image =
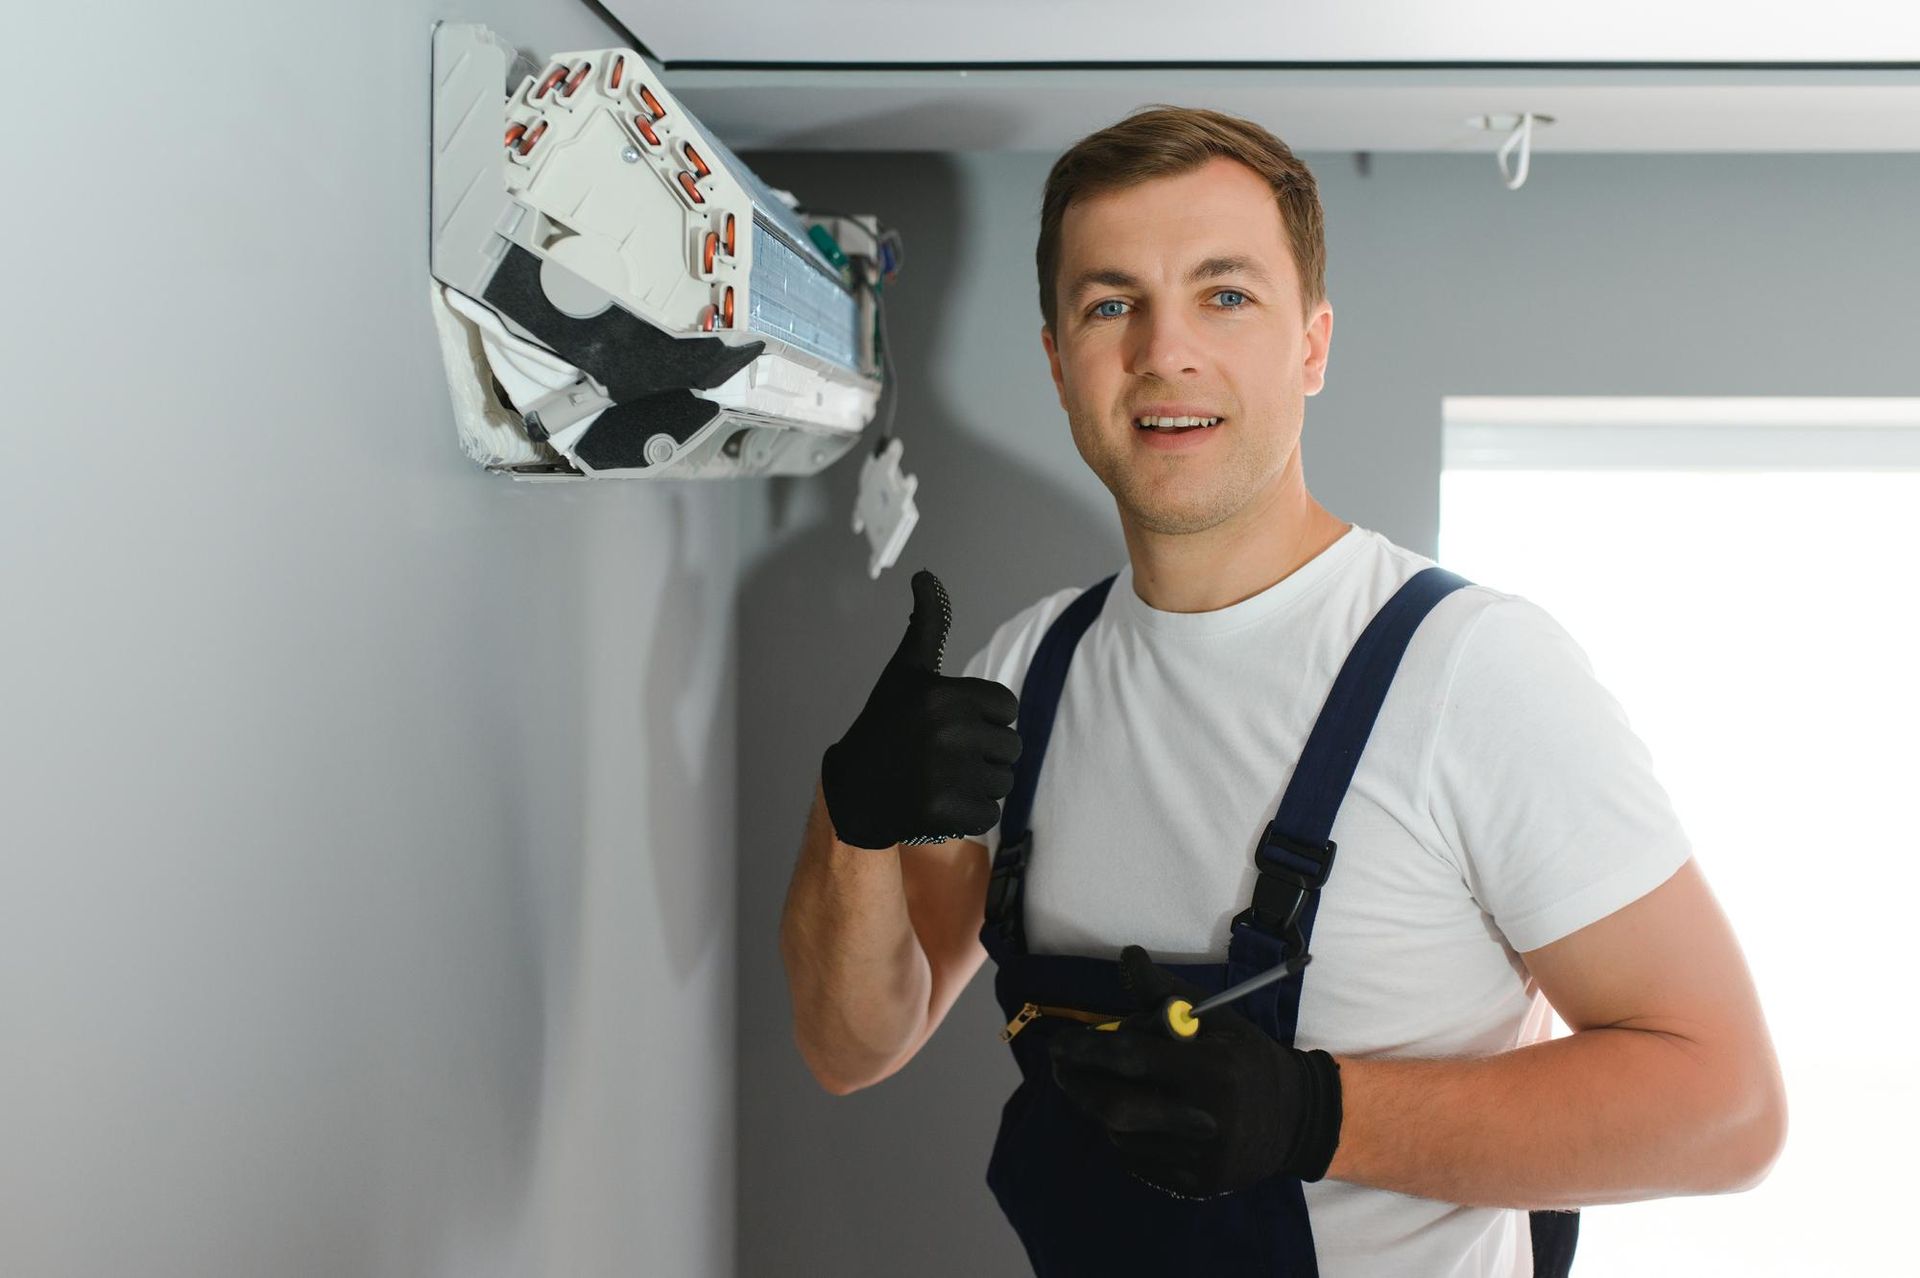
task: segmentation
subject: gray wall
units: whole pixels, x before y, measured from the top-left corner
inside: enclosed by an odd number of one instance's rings
[[[740,1261],[742,1274],[963,1275],[1019,1272],[1024,1258],[983,1183],[999,1106],[1016,1080],[984,971],[922,1054],[885,1084],[841,1099],[813,1085],[789,1038],[790,1011],[776,945],[778,915],[822,749],[847,728],[907,623],[910,571],[927,565],[944,577],[954,601],[951,673],[1010,615],[1049,590],[1093,581],[1125,561],[1111,500],[1074,451],[1040,352],[1032,261],[1039,195],[1051,155],[782,155],[753,157],[763,176],[825,206],[873,211],[904,231],[909,259],[889,314],[903,386],[898,423],[908,470],[919,475],[921,521],[896,570],[868,583],[859,542],[846,528],[858,469],[850,460],[815,478],[767,483],[745,509],[740,646],[740,824]],[[1304,447],[1309,486],[1330,509],[1428,555],[1436,548],[1443,395],[1920,395],[1919,155],[1536,155],[1524,187],[1506,191],[1491,156],[1374,155],[1366,173],[1354,155],[1310,155],[1326,208],[1334,334],[1327,389],[1309,402]],[[1844,512],[1791,512],[1793,518],[1844,518]]]
[[[578,0],[361,0],[311,7],[202,0],[192,5],[31,6],[6,24],[14,83],[3,201],[6,461],[0,468],[0,831],[0,1271],[12,1277],[733,1273],[735,608],[741,486],[524,486],[480,472],[459,452],[426,300],[429,21],[476,18],[541,51],[621,42]]]

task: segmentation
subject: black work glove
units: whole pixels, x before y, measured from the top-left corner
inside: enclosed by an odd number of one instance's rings
[[[1139,1179],[1178,1196],[1204,1198],[1242,1189],[1278,1172],[1313,1182],[1323,1177],[1337,1147],[1342,1109],[1337,1065],[1327,1052],[1286,1048],[1230,1006],[1205,1013],[1196,1036],[1180,1040],[1169,1031],[1162,1005],[1175,996],[1197,1006],[1208,994],[1155,966],[1144,948],[1129,945],[1121,954],[1121,977],[1142,1008],[1110,1032],[1077,1026],[1059,1031],[1048,1046],[1055,1080],[1074,1104],[1106,1129],[1124,1167]]]
[[[939,672],[951,618],[951,605],[939,579],[924,568],[912,577],[914,607],[905,636],[881,674],[865,706],[848,731],[823,757],[820,781],[830,820],[841,842],[879,850],[901,843],[923,843],[987,832],[999,820],[998,802],[1013,789],[1013,765],[1022,749],[1019,734],[1010,726],[1017,714],[1019,700],[1009,688],[992,680],[944,677]]]

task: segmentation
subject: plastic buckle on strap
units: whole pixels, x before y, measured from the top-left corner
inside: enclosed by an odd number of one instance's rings
[[[995,857],[991,870],[985,909],[985,922],[1011,944],[1018,946],[1023,943],[1022,890],[1033,837],[1030,830],[1011,844],[1003,843]]]
[[[1331,841],[1316,845],[1291,838],[1269,823],[1255,852],[1255,864],[1258,872],[1252,904],[1234,919],[1285,941],[1291,955],[1297,956],[1306,950],[1298,920],[1310,895],[1319,891],[1328,881],[1337,846]]]
[[[1264,873],[1274,874],[1305,891],[1318,891],[1327,883],[1337,846],[1331,840],[1318,845],[1291,838],[1277,829],[1275,821],[1269,823],[1255,852],[1255,866]]]

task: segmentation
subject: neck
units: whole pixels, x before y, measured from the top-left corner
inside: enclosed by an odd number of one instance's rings
[[[1263,501],[1248,506],[1221,523],[1197,533],[1173,534],[1153,532],[1122,516],[1123,531],[1132,567],[1135,593],[1150,607],[1167,612],[1199,613],[1231,606],[1266,590],[1327,549],[1352,526],[1327,512],[1306,490],[1297,451]]]

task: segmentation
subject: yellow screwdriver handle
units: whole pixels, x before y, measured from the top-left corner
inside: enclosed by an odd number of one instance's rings
[[[1179,1039],[1191,1039],[1200,1031],[1200,1021],[1192,1015],[1192,1004],[1186,1000],[1174,998],[1168,1000],[1163,1006],[1164,1023],[1170,1034]],[[1094,1025],[1094,1029],[1102,1031],[1116,1031],[1123,1022],[1115,1020]]]
[[[1164,1006],[1165,1022],[1170,1032],[1177,1038],[1192,1038],[1200,1031],[1200,1021],[1192,1015],[1192,1005],[1184,999],[1170,999]]]

